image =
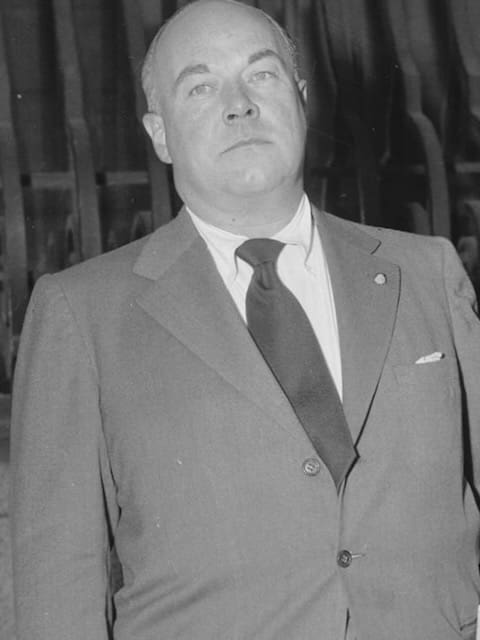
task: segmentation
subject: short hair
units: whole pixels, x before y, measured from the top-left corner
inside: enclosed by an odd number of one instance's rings
[[[149,46],[142,65],[141,76],[142,87],[146,98],[148,111],[155,112],[159,107],[159,97],[154,75],[154,70],[157,47],[162,36],[171,23],[175,21],[178,17],[194,4],[203,0],[194,0],[180,8],[160,27]],[[270,24],[275,32],[280,36],[281,41],[285,47],[286,51],[291,63],[293,72],[297,73],[298,68],[297,61],[297,48],[294,41],[285,28],[284,28],[271,16],[261,9],[250,7],[261,14]],[[223,2],[242,6],[249,6],[237,0],[223,0]]]

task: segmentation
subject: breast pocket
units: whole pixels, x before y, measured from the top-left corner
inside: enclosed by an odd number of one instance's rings
[[[423,451],[420,462],[428,466],[441,463],[433,454],[435,450],[441,457],[448,452],[439,453],[446,442],[453,444],[458,437],[462,422],[461,413],[461,389],[458,369],[454,358],[450,359],[445,358],[437,362],[426,364],[396,365],[393,370],[395,379],[393,392],[390,397],[390,412],[395,416],[401,431],[404,443],[409,436],[414,447],[417,457]],[[442,458],[441,464],[445,464]]]
[[[450,358],[446,357],[438,361],[429,363],[401,365],[397,365],[393,368],[395,377],[397,384],[407,387],[411,387],[415,389],[426,389],[455,392],[459,389],[459,378],[457,364],[455,358]]]

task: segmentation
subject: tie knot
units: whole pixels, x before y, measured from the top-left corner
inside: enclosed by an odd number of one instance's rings
[[[277,240],[265,238],[253,238],[246,241],[236,249],[236,255],[254,268],[261,264],[271,262],[276,263],[276,261],[285,244]]]

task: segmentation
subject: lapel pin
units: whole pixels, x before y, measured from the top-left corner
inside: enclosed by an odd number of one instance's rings
[[[374,282],[378,285],[384,285],[387,281],[385,274],[381,273],[379,273],[375,275]]]

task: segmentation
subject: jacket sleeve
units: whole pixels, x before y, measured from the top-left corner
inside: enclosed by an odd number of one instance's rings
[[[25,319],[14,378],[11,432],[11,489],[10,498],[15,608],[18,640],[103,640],[109,637],[110,598],[108,573],[109,557],[109,524],[107,505],[113,503],[113,485],[109,472],[101,421],[97,376],[91,351],[78,326],[56,276],[43,276],[35,287]]]
[[[456,252],[450,242],[444,240],[444,279],[451,317],[456,351],[461,373],[464,415],[465,475],[476,493],[478,501],[480,495],[480,321],[478,315],[478,304],[472,284],[466,273]]]

